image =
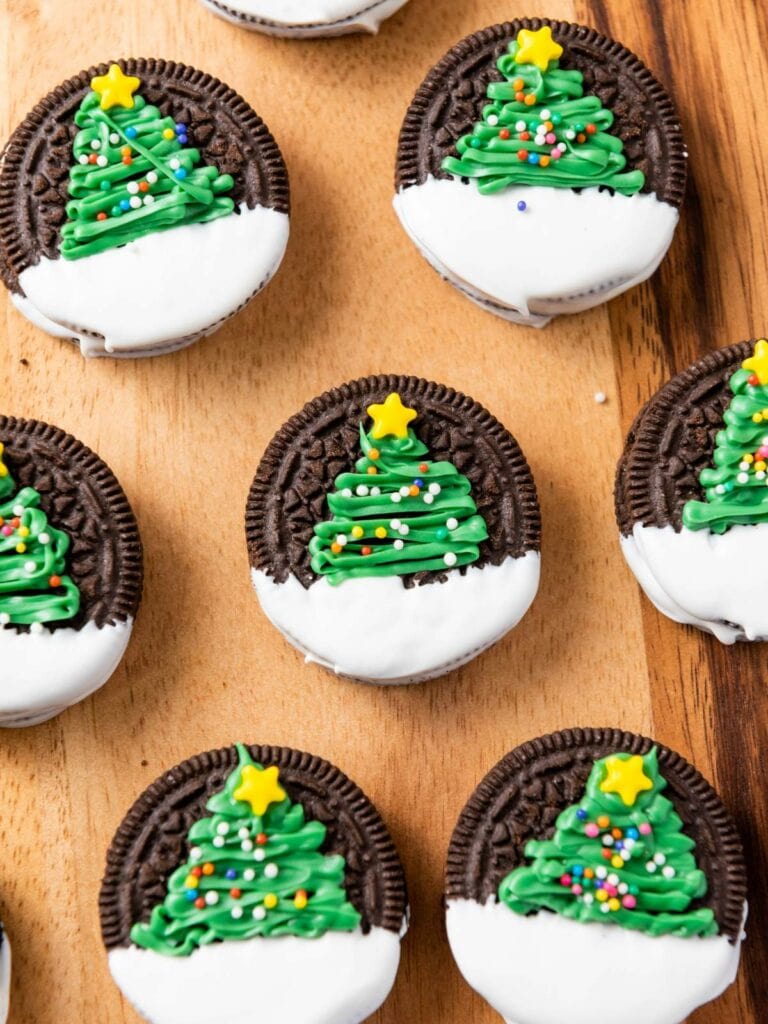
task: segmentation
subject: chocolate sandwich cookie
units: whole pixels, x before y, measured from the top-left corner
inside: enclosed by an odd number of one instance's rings
[[[151,1024],[239,1024],[247,1020],[272,1020],[287,1024],[359,1024],[382,1005],[394,982],[407,921],[407,898],[403,872],[395,847],[378,813],[361,790],[334,766],[315,756],[285,747],[239,745],[194,756],[164,774],[141,795],[120,825],[109,850],[99,903],[103,938],[112,975],[126,997]]]
[[[452,952],[465,978],[509,1024],[592,1024],[599,1007],[620,1007],[625,1024],[678,1024],[699,1006],[719,996],[736,977],[746,911],[746,877],[741,843],[732,821],[710,784],[684,758],[651,739],[615,729],[568,729],[525,743],[505,756],[482,781],[463,810],[450,843],[446,873],[447,929]]]
[[[11,969],[11,946],[6,932],[0,922],[0,1024],[5,1024],[8,1016],[10,997]]]
[[[382,374],[349,382],[311,401],[278,431],[261,460],[247,502],[246,529],[253,583],[264,612],[290,642],[311,660],[341,675],[377,683],[417,682],[449,672],[496,642],[522,618],[536,594],[539,579],[540,515],[533,479],[521,449],[509,432],[483,406],[452,388],[414,377]]]
[[[381,23],[402,8],[408,0],[225,0],[202,0],[203,4],[219,16],[244,27],[270,35],[305,39],[341,35],[359,32],[376,33]]]
[[[439,274],[484,308],[513,322],[541,326],[560,313],[579,312],[606,301],[651,276],[671,244],[685,190],[687,156],[677,115],[666,91],[632,52],[588,27],[536,17],[492,26],[461,40],[428,74],[405,115],[397,153],[395,209],[408,235]]]
[[[711,632],[723,643],[768,639],[768,559],[763,541],[768,537],[768,340],[743,342],[709,354],[664,385],[638,415],[630,430],[618,468],[615,497],[622,552],[646,594],[658,609],[672,619]]]
[[[0,171],[0,274],[20,312],[49,333],[76,341],[85,355],[140,356],[172,351],[208,334],[242,307],[267,283],[281,262],[288,238],[289,192],[287,174],[279,148],[262,121],[241,97],[214,77],[180,63],[140,58],[89,68],[57,87],[32,110],[5,146]]]
[[[0,726],[34,725],[57,714],[104,685],[119,663],[129,641],[142,590],[142,549],[136,521],[123,490],[107,465],[83,444],[61,430],[41,422],[0,416]]]

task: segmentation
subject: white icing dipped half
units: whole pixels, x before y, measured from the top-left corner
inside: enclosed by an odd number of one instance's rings
[[[236,212],[206,223],[191,224],[147,235],[124,246],[76,260],[43,258],[22,272],[18,280],[25,295],[12,297],[22,313],[50,333],[76,340],[84,355],[149,355],[176,348],[206,334],[240,309],[270,280],[282,261],[289,235],[289,215],[260,205],[250,209],[243,203]]]
[[[649,194],[626,196],[591,188],[580,191],[533,186],[512,187],[493,195],[482,195],[475,186],[456,179],[437,179],[430,176],[424,183],[399,190],[394,199],[395,209],[404,229],[430,264],[446,279],[490,311],[516,322],[542,327],[557,313],[575,313],[602,303],[646,279],[656,270],[671,242],[679,217],[677,209]]]
[[[7,626],[0,628],[0,728],[33,725],[45,721],[99,689],[112,675],[122,658],[131,636],[133,619],[101,626],[91,621],[78,630],[65,627],[50,631],[20,633]]]
[[[8,1016],[10,999],[11,971],[12,957],[10,944],[7,933],[3,932],[0,938],[0,1024],[5,1024]]]
[[[210,8],[213,12],[238,24],[269,34],[305,38],[361,32],[376,33],[382,22],[402,8],[408,0],[221,0],[221,3],[203,0],[204,5]]]
[[[620,1007],[622,1024],[678,1024],[699,1006],[717,997],[734,981],[738,967],[741,946],[722,935],[703,937],[650,936],[614,925],[595,923],[583,924],[543,910],[527,917],[513,912],[502,903],[490,901],[483,905],[473,900],[450,900],[447,905],[446,923],[451,951],[466,981],[510,1024],[594,1024],[598,1006]]]
[[[621,549],[628,564],[647,596],[661,612],[677,622],[692,625],[715,635],[722,643],[732,644],[739,640],[759,641],[768,639],[768,556],[765,545],[768,534],[768,524],[736,525],[723,534],[715,534],[707,530],[674,529],[671,525],[660,527],[635,523],[630,535],[621,537]]]
[[[400,940],[397,934],[376,926],[364,935],[360,929],[350,933],[330,932],[315,940],[286,936],[271,939],[261,938],[203,946],[188,957],[170,957],[134,946],[109,951],[109,965],[112,976],[126,997],[151,1024],[259,1024],[266,1020],[287,1024],[359,1024],[373,1014],[386,999],[394,982],[400,958]]]
[[[293,576],[278,584],[264,572],[252,569],[252,581],[264,612],[290,643],[302,652],[308,661],[316,662],[338,674],[369,682],[392,684],[424,681],[459,667],[502,638],[522,619],[537,593],[540,571],[540,554],[530,550],[519,558],[507,557],[500,566],[468,567],[464,575],[452,572],[443,583],[430,583],[406,588],[398,577],[352,579],[334,587],[323,578],[306,588]],[[373,618],[377,623],[375,631],[369,628]]]

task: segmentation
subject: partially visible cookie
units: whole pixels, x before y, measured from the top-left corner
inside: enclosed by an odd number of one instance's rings
[[[49,333],[78,342],[84,355],[140,356],[171,351],[208,334],[247,303],[267,283],[280,264],[288,239],[289,195],[287,173],[279,148],[261,119],[239,95],[214,77],[185,65],[164,60],[136,58],[90,68],[58,86],[30,112],[6,145],[0,166],[0,274],[20,312]]]
[[[768,340],[742,342],[709,354],[664,385],[640,412],[631,428],[618,467],[615,492],[616,512],[624,557],[651,601],[668,617],[710,632],[724,643],[768,639],[768,443]]]
[[[265,614],[306,657],[341,675],[377,683],[408,683],[436,677],[470,660],[516,625],[533,601],[539,581],[540,513],[533,479],[520,447],[510,433],[479,403],[448,387],[415,377],[384,375],[351,381],[311,401],[278,431],[261,460],[247,501],[246,528],[253,583]]]
[[[652,275],[671,243],[685,189],[687,156],[677,115],[666,91],[632,52],[592,29],[562,21],[534,17],[488,27],[458,42],[427,75],[405,115],[397,153],[394,206],[404,228],[429,263],[454,286],[491,313],[519,323],[542,326],[557,314],[583,311],[608,300]]]
[[[151,1024],[237,1024],[255,1018],[293,1024],[360,1024],[386,1000],[398,969],[401,938],[407,926],[407,899],[402,866],[383,821],[360,789],[331,764],[315,756],[286,748],[239,745],[198,755],[168,771],[145,791],[122,821],[110,848],[99,902],[103,937],[113,977],[127,998]]]
[[[453,954],[467,981],[508,1021],[536,1024],[594,1024],[596,1004],[621,1007],[621,1019],[629,1024],[678,1024],[699,1006],[717,997],[736,977],[746,911],[746,875],[741,844],[733,822],[708,782],[683,757],[645,737],[613,729],[568,729],[526,743],[509,753],[482,781],[462,812],[449,847],[446,874],[447,928]]]
[[[407,0],[202,0],[203,4],[216,14],[240,26],[270,35],[309,39],[360,32],[375,34],[383,22],[406,4]]]
[[[9,1010],[11,975],[11,950],[10,941],[1,923],[0,925],[0,1024],[5,1024]]]
[[[49,718],[92,693],[107,681],[120,661],[128,643],[141,596],[143,578],[142,549],[136,521],[125,494],[109,468],[97,455],[62,430],[38,421],[0,416],[0,726],[32,725]]]

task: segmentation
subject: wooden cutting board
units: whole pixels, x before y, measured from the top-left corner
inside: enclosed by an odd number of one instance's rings
[[[225,79],[251,102],[277,137],[289,166],[293,197],[292,238],[284,267],[262,296],[210,339],[173,356],[134,362],[91,361],[28,325],[1,294],[2,412],[48,420],[76,434],[109,461],[135,505],[146,549],[146,593],[128,656],[106,689],[45,726],[0,734],[0,909],[15,947],[11,1024],[135,1024],[138,1020],[110,980],[101,944],[96,902],[106,846],[129,804],[161,771],[193,753],[241,739],[307,748],[335,761],[370,793],[392,829],[407,868],[413,918],[396,987],[376,1024],[496,1024],[498,1017],[462,982],[449,953],[442,927],[441,876],[448,837],[465,800],[487,769],[517,742],[568,725],[613,725],[650,733],[690,758],[715,782],[745,836],[750,873],[750,933],[737,986],[694,1017],[695,1024],[759,1024],[768,1012],[768,814],[763,793],[768,738],[766,645],[732,649],[661,618],[641,595],[620,554],[612,507],[612,478],[624,434],[640,404],[670,375],[707,350],[768,331],[767,7],[756,0],[553,0],[521,7],[492,0],[414,0],[373,38],[291,43],[250,34],[211,16],[194,0],[111,4],[98,0],[0,0],[0,129],[3,138],[50,87],[91,63],[119,56],[160,56],[186,61]],[[544,524],[543,579],[534,607],[516,631],[465,669],[422,687],[384,690],[339,681],[304,663],[263,618],[250,588],[243,530],[244,499],[261,452],[277,427],[306,400],[347,378],[383,371],[416,373],[453,385],[487,405],[518,437],[537,477]],[[478,310],[438,278],[404,236],[391,209],[394,152],[402,115],[425,71],[464,34],[515,15],[546,15],[590,23],[635,50],[668,86],[679,107],[691,153],[688,198],[670,255],[652,281],[589,313],[559,320],[541,332],[510,325]],[[621,1007],[598,1007],[595,1020],[621,1015]]]

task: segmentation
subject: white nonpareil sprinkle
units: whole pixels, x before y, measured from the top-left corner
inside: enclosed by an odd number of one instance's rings
[[[606,394],[602,391],[597,391],[594,396],[594,399],[597,404],[604,404],[607,400]]]
[[[458,520],[454,517],[449,517],[446,522],[446,527],[450,530],[455,530],[458,526]]]
[[[457,561],[457,555],[453,552],[447,552],[444,556],[444,562],[446,566],[451,567],[455,565]]]
[[[279,870],[277,865],[273,863],[270,863],[265,866],[264,870],[264,874],[266,878],[273,879],[277,877],[279,873]]]

